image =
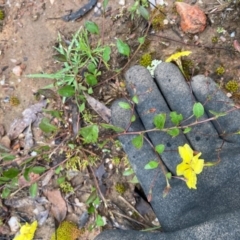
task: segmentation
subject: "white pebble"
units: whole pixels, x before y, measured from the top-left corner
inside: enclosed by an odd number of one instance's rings
[[[125,0],[119,0],[119,5],[120,5],[124,6],[125,4]]]
[[[164,25],[168,25],[168,22],[170,22],[166,19],[164,19],[163,22]]]
[[[232,94],[228,92],[226,95],[229,99],[230,98],[232,97]]]
[[[35,151],[33,151],[33,153],[32,151],[30,155],[33,157],[37,156],[37,152]]]
[[[194,41],[198,41],[199,39],[198,35],[194,35],[193,39],[194,37]]]
[[[9,219],[8,224],[11,230],[11,232],[16,232],[20,229],[20,225],[21,226],[17,217],[13,216]]]
[[[232,32],[230,35],[231,38],[234,38],[235,36],[235,32]]]
[[[113,169],[113,164],[111,163],[110,162],[109,167],[110,170]]]
[[[12,70],[12,71],[15,75],[19,77],[20,75],[21,77],[22,72],[22,68],[19,66],[15,66]]]

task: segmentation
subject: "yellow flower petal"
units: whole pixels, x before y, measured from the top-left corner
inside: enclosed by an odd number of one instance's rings
[[[185,146],[179,146],[178,149],[179,153],[181,157],[184,162],[190,163],[190,162],[193,157],[193,151],[188,144],[183,145]]]
[[[176,169],[177,176],[184,175],[184,172],[190,168],[190,165],[184,162],[182,162],[182,163],[177,165],[177,171]]]
[[[183,56],[187,56],[191,54],[193,52],[189,51],[184,51],[182,52],[178,52],[174,54],[173,54],[164,61],[167,62],[175,61]]]
[[[188,188],[191,189],[191,188],[196,189],[197,178],[195,172],[190,169],[188,170],[186,170],[184,174],[184,176],[187,180],[186,185],[187,183]]]
[[[198,159],[199,155],[198,157],[199,153],[198,155],[193,157],[191,164],[191,166],[193,170],[196,174],[200,174],[203,170],[204,164],[204,160],[202,159]]]
[[[38,224],[37,221],[35,221],[31,224],[29,224],[27,223],[22,226],[20,230],[20,234],[16,236],[15,236],[13,240],[32,240]]]

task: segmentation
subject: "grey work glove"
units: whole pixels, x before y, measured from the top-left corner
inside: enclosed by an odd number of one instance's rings
[[[182,133],[174,138],[164,132],[152,132],[147,135],[153,145],[164,144],[166,149],[161,155],[164,164],[171,173],[176,176],[176,166],[183,161],[178,152],[178,147],[188,143],[192,149],[202,153],[200,158],[208,162],[216,162],[220,160],[218,165],[211,167],[204,167],[203,172],[197,176],[197,189],[189,189],[184,181],[174,178],[170,180],[171,189],[168,195],[163,199],[163,191],[166,186],[165,174],[159,173],[153,187],[151,205],[159,221],[163,231],[162,233],[145,233],[134,231],[125,231],[115,230],[103,232],[96,239],[202,239],[240,239],[240,135],[230,133],[235,133],[240,130],[240,111],[234,109],[234,104],[219,88],[210,78],[200,75],[193,77],[190,88],[178,68],[170,63],[160,63],[155,71],[155,83],[148,70],[140,66],[135,66],[129,69],[126,74],[127,89],[131,96],[137,95],[140,101],[136,106],[136,111],[139,117],[130,127],[128,131],[137,131],[154,128],[153,119],[156,114],[167,113],[167,119],[165,127],[173,126],[169,118],[169,112],[174,111],[183,115],[183,119],[187,119],[193,114],[192,110],[194,102],[200,102],[204,105],[205,115],[198,120],[199,122],[214,116],[209,113],[209,109],[218,112],[226,112],[230,110],[234,110],[212,122],[208,121],[203,124],[199,124],[192,127],[192,131],[186,134]],[[131,141],[137,135],[124,135],[119,138],[140,183],[146,195],[148,195],[153,180],[159,169],[147,170],[143,168],[149,161],[157,158],[149,144],[145,140],[142,148],[138,150],[133,146]],[[122,109],[119,105],[119,100],[112,105],[112,123],[117,126],[125,128],[129,125],[131,114],[129,110]],[[194,118],[181,123],[185,125],[195,122]]]

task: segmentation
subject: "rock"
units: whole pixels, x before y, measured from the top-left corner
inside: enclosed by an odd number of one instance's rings
[[[22,71],[23,71],[21,67],[19,66],[15,66],[12,70],[12,71],[16,76],[20,77],[22,75]]]
[[[204,30],[206,26],[206,20],[207,20],[206,16],[202,10],[198,7],[196,6],[192,6],[183,2],[176,2],[175,5],[176,5],[176,9],[181,18],[181,27],[183,31],[183,32],[195,34],[196,33],[204,31]]]
[[[1,138],[3,139],[0,140],[0,144],[9,149],[10,149],[11,141],[7,135]]]

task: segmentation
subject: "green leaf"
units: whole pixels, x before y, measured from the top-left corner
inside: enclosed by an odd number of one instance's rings
[[[29,181],[30,181],[29,175],[31,168],[26,168],[24,171],[23,175],[26,180]]]
[[[67,58],[66,55],[62,54],[58,53],[60,54],[53,55],[53,59],[54,59],[60,62],[67,62]]]
[[[58,174],[61,172],[62,168],[60,165],[59,167],[58,167],[55,169],[55,173]]]
[[[140,14],[145,20],[149,20],[149,13],[146,8],[141,5],[140,5],[138,9]]]
[[[65,177],[63,176],[64,177],[59,177],[57,180],[57,184],[59,185],[63,183],[64,181],[65,183]]]
[[[75,90],[74,87],[70,86],[71,85],[67,85],[63,87],[58,90],[59,95],[65,97],[70,97],[74,95],[75,94]]]
[[[156,146],[155,149],[158,154],[164,153],[162,152],[165,150],[165,146],[162,144],[160,144]]]
[[[104,11],[105,11],[108,4],[109,0],[104,0],[103,3],[103,7]]]
[[[140,44],[144,44],[145,40],[145,37],[140,37],[139,36],[138,41]]]
[[[33,198],[35,198],[37,195],[38,188],[37,183],[33,183],[30,187],[29,190],[30,196]]]
[[[179,124],[183,119],[183,118],[182,114],[177,114],[177,112],[173,111],[175,112],[171,112],[170,115],[172,123],[176,125],[180,125]]]
[[[160,130],[164,128],[165,123],[166,119],[166,114],[162,114],[164,113],[156,115],[155,114],[153,122],[156,128],[160,129]]]
[[[199,102],[197,103],[195,103],[193,107],[193,113],[197,119],[198,118],[201,117],[204,113],[204,109],[203,105]]]
[[[40,125],[39,123],[39,127],[43,132],[48,133],[50,133],[56,131],[57,129],[57,127],[51,124],[49,119],[47,118],[43,118],[41,121]]]
[[[2,192],[1,196],[4,200],[5,199],[9,196],[11,192],[9,188],[5,187]]]
[[[79,112],[83,112],[85,109],[85,103],[84,102],[80,105],[79,110]]]
[[[224,112],[216,112],[212,110],[209,110],[210,113],[214,115],[214,116],[218,118],[219,117],[225,116],[228,114]]]
[[[0,177],[0,181],[5,183],[11,180],[11,178],[5,177]]]
[[[91,62],[89,63],[87,68],[90,73],[94,73],[96,69],[96,65],[93,63]]]
[[[191,131],[193,129],[190,127],[188,127],[184,129],[183,133],[185,134]]]
[[[93,201],[93,205],[96,207],[99,206],[101,202],[99,197],[98,197]]]
[[[128,57],[129,57],[130,53],[130,48],[127,43],[124,43],[121,39],[117,39],[117,48],[119,53]]]
[[[134,172],[132,168],[131,168],[129,169],[128,169],[123,172],[123,176],[130,176],[130,175],[134,174]]]
[[[89,87],[87,91],[87,92],[89,95],[93,94],[93,90],[92,87]]]
[[[107,45],[104,49],[103,54],[103,59],[106,63],[107,62],[110,60],[111,51],[111,48],[108,46]]]
[[[93,143],[97,142],[98,138],[99,129],[97,125],[92,125],[85,127],[81,128],[79,132],[80,134],[84,139],[85,143]]]
[[[11,179],[17,176],[19,176],[17,175],[21,172],[16,168],[11,168],[7,170],[2,173],[3,176],[8,178],[12,178]]]
[[[46,168],[41,166],[36,166],[32,168],[31,167],[31,172],[38,174],[40,174],[44,172],[45,172]]]
[[[169,181],[172,177],[172,176],[171,172],[167,172],[169,173],[165,173],[167,174],[165,175],[168,180],[169,178]]]
[[[62,112],[57,110],[44,110],[44,112],[45,112],[56,118],[60,119],[62,116]]]
[[[88,198],[85,203],[87,205],[88,205],[94,202],[94,201],[98,196],[96,190],[93,190]]]
[[[93,86],[97,84],[98,82],[96,76],[88,73],[85,73],[84,75],[86,79],[87,84],[90,84],[88,85]]]
[[[142,147],[143,143],[143,135],[141,134],[137,136],[132,139],[132,144],[133,144],[135,148],[140,149]]]
[[[119,106],[124,109],[131,109],[131,107],[129,103],[123,102],[119,102]]]
[[[144,169],[147,169],[148,170],[157,168],[159,164],[157,161],[151,160],[153,161],[148,162],[144,167]]]
[[[136,104],[140,103],[139,102],[138,96],[135,95],[132,97],[132,101]]]
[[[139,183],[139,182],[136,175],[128,182],[135,184]]]
[[[169,130],[168,129],[167,134],[168,134],[173,137],[174,137],[178,136],[180,132],[178,128],[174,128]]]
[[[85,23],[85,27],[90,33],[95,34],[99,34],[99,28],[97,24],[93,22],[89,21],[86,21]]]
[[[115,130],[113,131],[120,133],[118,132],[122,132],[125,130],[123,128],[117,127],[113,125],[109,124],[101,123],[101,126],[106,129],[108,129]]]
[[[87,210],[89,214],[91,214],[95,213],[95,207],[91,204],[88,208]]]
[[[103,219],[100,215],[97,215],[97,217],[95,221],[97,226],[100,227],[104,226],[105,224],[104,220]]]
[[[134,122],[136,120],[136,116],[134,115],[132,115],[131,120],[131,122]]]
[[[0,155],[0,159],[2,159],[4,161],[10,161],[15,159],[17,157],[14,155],[12,155],[8,153],[1,153]]]

